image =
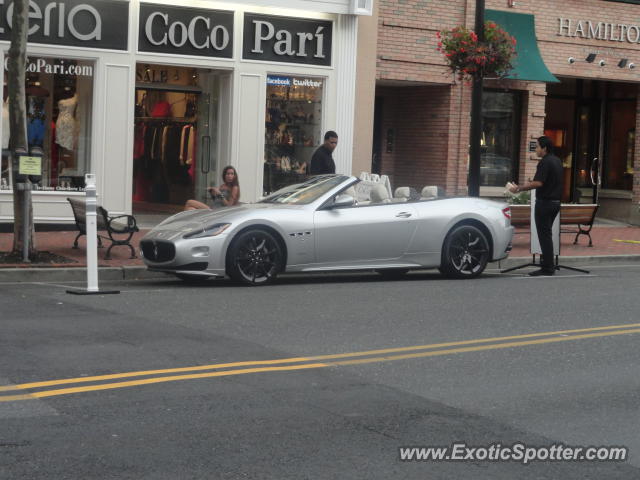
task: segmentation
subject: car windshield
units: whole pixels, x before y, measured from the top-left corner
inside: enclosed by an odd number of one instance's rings
[[[336,176],[315,176],[302,183],[288,186],[275,192],[262,200],[260,203],[297,204],[308,204],[313,202],[329,191],[349,178],[349,177],[340,175]]]

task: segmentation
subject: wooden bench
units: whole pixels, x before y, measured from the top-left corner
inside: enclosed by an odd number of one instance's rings
[[[99,206],[97,208],[96,222],[98,231],[106,231],[107,235],[97,234],[99,248],[102,248],[102,238],[112,241],[105,255],[105,260],[111,260],[110,251],[115,246],[128,246],[131,251],[131,259],[136,258],[135,251],[130,241],[135,232],[139,231],[134,217],[130,215],[120,215],[111,217],[103,207]],[[82,235],[86,235],[86,204],[84,198],[66,198],[71,206],[79,233],[74,241],[73,248],[78,249],[78,240]],[[124,218],[126,222],[118,221]]]
[[[589,239],[589,247],[593,246],[590,234],[598,208],[598,204],[561,204],[560,215],[560,225],[576,225],[577,229],[561,229],[561,233],[575,233],[576,235],[573,243],[577,244],[580,235],[587,235]],[[511,211],[511,225],[519,227],[530,227],[530,221],[531,209],[529,204],[524,205],[510,205]],[[521,234],[527,232],[517,232]]]
[[[580,235],[586,235],[589,239],[589,247],[593,246],[590,234],[599,205],[595,204],[561,204],[560,219],[561,225],[576,225],[577,229],[565,230],[561,229],[561,233],[575,233],[576,235],[573,244],[577,244]]]

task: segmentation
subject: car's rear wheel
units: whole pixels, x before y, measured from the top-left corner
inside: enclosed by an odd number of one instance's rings
[[[388,280],[392,280],[399,279],[403,277],[408,273],[409,269],[401,268],[390,268],[388,269],[380,269],[376,270],[384,279]]]
[[[283,268],[284,255],[280,244],[273,234],[265,230],[257,229],[251,229],[241,233],[233,241],[227,253],[227,272],[233,280],[244,284],[257,286],[271,283]]]
[[[478,277],[484,270],[489,260],[490,253],[487,239],[483,232],[476,227],[471,225],[461,225],[449,232],[444,242],[440,271],[447,277],[461,279]]]

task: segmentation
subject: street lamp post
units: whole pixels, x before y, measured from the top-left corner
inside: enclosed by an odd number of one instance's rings
[[[480,192],[480,168],[481,146],[482,124],[482,104],[483,82],[482,74],[478,74],[473,77],[473,83],[471,113],[470,142],[470,152],[468,182],[468,192],[469,196],[478,197]],[[475,23],[475,31],[478,37],[479,42],[484,42],[484,20],[485,0],[476,0]]]

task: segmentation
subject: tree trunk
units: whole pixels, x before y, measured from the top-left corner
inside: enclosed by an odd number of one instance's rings
[[[21,150],[28,154],[28,148],[26,128],[26,96],[25,92],[26,74],[29,0],[14,0],[13,7],[11,42],[8,59],[8,82],[10,130],[11,134],[10,145],[14,170],[13,194],[14,208],[14,233],[13,252],[19,254],[23,251],[25,223],[28,232],[29,258],[33,257],[36,253],[32,203],[31,196],[30,181],[26,179],[27,189],[19,189],[15,177],[18,159],[15,154],[16,150]]]

